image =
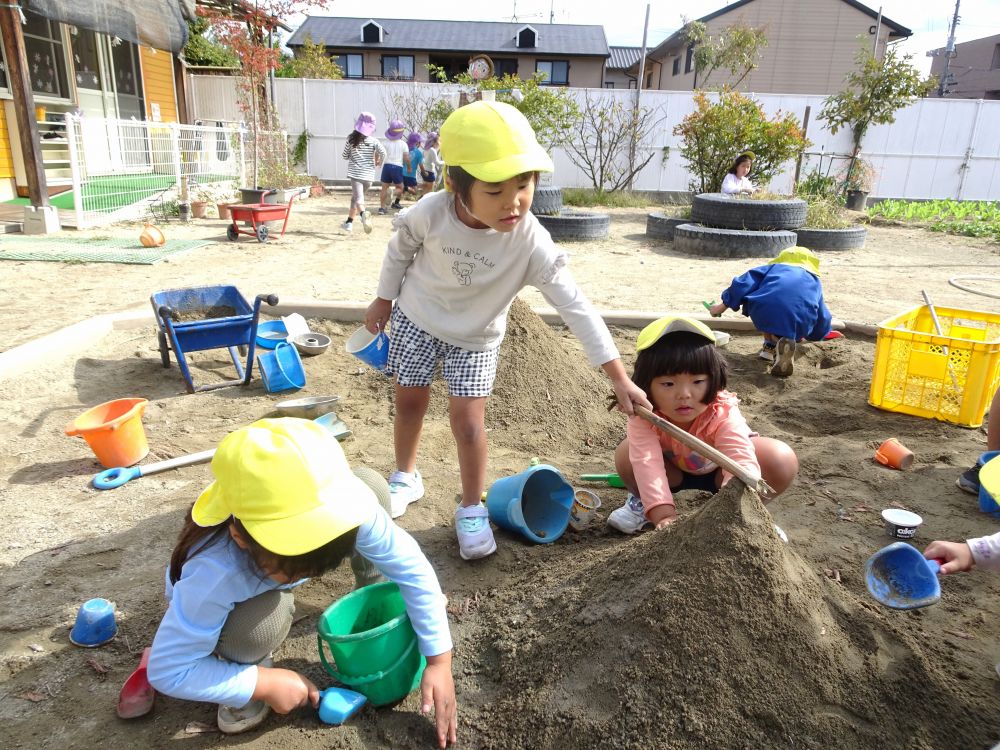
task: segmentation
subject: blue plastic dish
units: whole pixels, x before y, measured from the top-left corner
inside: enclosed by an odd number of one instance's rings
[[[79,608],[77,616],[69,637],[71,642],[79,646],[90,648],[102,645],[113,639],[117,632],[117,626],[113,604],[102,598],[96,598],[87,601]]]
[[[278,343],[286,340],[288,335],[287,329],[283,320],[278,319],[259,322],[256,335],[256,346],[267,349],[274,349]]]

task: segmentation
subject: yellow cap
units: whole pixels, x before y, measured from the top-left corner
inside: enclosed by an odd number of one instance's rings
[[[211,464],[215,480],[201,493],[192,510],[192,519],[200,526],[215,526],[233,516],[240,520],[250,535],[266,549],[278,555],[295,556],[317,549],[372,517],[377,502],[371,490],[353,474],[336,438],[322,426],[304,418],[263,419],[227,435],[219,444]]]
[[[649,348],[666,334],[683,331],[701,335],[714,344],[716,340],[715,335],[705,324],[693,319],[680,316],[666,316],[651,323],[642,330],[637,338],[636,347],[637,352]]]
[[[768,264],[776,264],[780,263],[790,265],[798,266],[818,276],[820,260],[812,251],[802,247],[792,247],[781,251],[777,257],[768,262]]]
[[[522,113],[508,103],[477,101],[456,110],[447,118],[440,130],[440,154],[446,165],[460,167],[477,179],[485,182],[498,183],[527,172],[554,170],[551,158],[537,142],[534,131]]]

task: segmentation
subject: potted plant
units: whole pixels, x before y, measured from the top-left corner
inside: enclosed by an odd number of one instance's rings
[[[848,209],[858,211],[865,210],[867,198],[874,180],[875,174],[874,168],[871,163],[862,157],[858,156],[848,163],[842,173],[842,182],[846,200],[845,204]]]
[[[194,192],[190,205],[193,218],[198,218],[202,219],[207,218],[207,212],[208,206],[214,199],[212,189],[206,185],[199,185]]]
[[[325,193],[325,184],[316,176],[311,176],[311,180],[312,180],[309,193],[311,197],[322,197]]]

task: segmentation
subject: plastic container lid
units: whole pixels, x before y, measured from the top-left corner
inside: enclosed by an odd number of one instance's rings
[[[882,511],[882,516],[885,521],[892,523],[898,526],[909,527],[918,527],[922,522],[922,517],[914,513],[902,509],[894,508],[890,508]]]

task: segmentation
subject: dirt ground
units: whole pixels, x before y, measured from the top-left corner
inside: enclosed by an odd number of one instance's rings
[[[889,542],[878,513],[887,506],[907,507],[925,518],[915,544],[993,534],[999,524],[953,483],[984,447],[982,431],[874,409],[866,403],[875,346],[864,336],[800,347],[794,377],[784,382],[765,375],[755,335],[735,335],[726,350],[744,413],[757,432],[788,441],[801,459],[799,480],[765,510],[753,494],[681,492],[678,525],[630,539],[607,529],[602,518],[625,500],[625,491],[590,485],[602,497],[601,521],[583,532],[568,531],[552,545],[536,545],[499,530],[497,555],[472,564],[459,559],[451,521],[459,479],[442,390],[435,388],[419,458],[428,494],[400,519],[433,562],[450,602],[462,747],[763,748],[986,748],[1000,739],[1000,685],[994,666],[1000,659],[1000,578],[977,571],[944,579],[939,604],[909,613],[883,609],[866,595],[862,572],[865,559]],[[257,376],[250,386],[186,395],[178,368],[161,368],[152,318],[147,329],[114,331],[81,355],[55,352],[41,365],[0,382],[3,406],[0,509],[8,530],[0,546],[0,715],[7,748],[168,747],[183,739],[186,747],[418,748],[432,746],[432,729],[412,695],[395,707],[364,710],[340,729],[322,725],[311,710],[273,718],[260,731],[234,738],[188,731],[194,722],[214,727],[214,707],[160,697],[149,717],[124,723],[113,713],[118,690],[151,640],[164,609],[163,572],[181,517],[211,475],[204,464],[134,480],[114,491],[96,491],[89,480],[101,468],[82,439],[65,437],[63,427],[90,405],[131,395],[151,400],[143,420],[152,451],[144,463],[211,448],[230,430],[274,413],[274,403],[294,394],[267,394]],[[166,227],[169,236],[217,238],[216,244],[149,266],[7,262],[1,266],[0,349],[9,349],[90,316],[148,305],[149,294],[162,289],[234,282],[247,297],[268,291],[288,300],[366,301],[373,292],[389,226],[381,219],[372,235],[341,233],[346,197],[340,193],[297,206],[284,240],[227,242],[217,219]],[[608,471],[625,419],[603,411],[606,382],[586,364],[575,338],[520,308],[512,320],[488,414],[491,480],[523,470],[534,455],[560,469],[575,486],[581,473]],[[952,275],[997,273],[998,245],[903,228],[875,227],[864,250],[823,255],[824,286],[829,307],[838,318],[870,324],[919,304],[922,288],[942,307],[994,310],[994,301],[950,287]],[[568,246],[574,276],[599,308],[697,312],[751,262],[695,259],[644,237],[645,210],[613,210],[611,238]],[[355,434],[343,444],[351,462],[391,470],[391,383],[342,351],[354,323],[313,320],[335,342],[324,355],[304,360],[308,385],[299,395],[338,394],[340,415]],[[329,685],[316,651],[317,614],[352,586],[350,570],[338,570],[297,589],[297,621],[275,661]],[[93,651],[73,647],[67,638],[78,604],[98,595],[115,601],[121,619],[117,639]],[[894,435],[915,452],[910,471],[890,471],[871,460],[875,446]],[[232,363],[213,350],[190,355],[196,383],[232,377]],[[629,367],[635,330],[615,330],[616,339]],[[768,512],[790,537],[786,546],[772,533]],[[89,233],[137,235],[136,226]],[[530,304],[543,304],[533,289],[522,296]]]

